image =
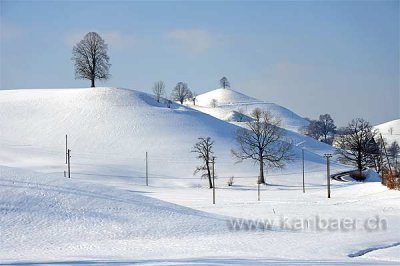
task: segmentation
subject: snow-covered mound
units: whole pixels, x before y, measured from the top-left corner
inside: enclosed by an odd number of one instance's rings
[[[396,119],[388,122],[377,125],[373,128],[380,130],[379,131],[382,135],[388,142],[389,144],[395,141],[398,141],[396,142],[400,143],[400,119]]]
[[[211,102],[213,99],[217,100],[218,104],[221,105],[247,103],[254,103],[263,102],[261,101],[256,99],[248,96],[239,92],[230,89],[218,88],[220,89],[213,90],[197,96],[196,99],[196,103],[200,106],[209,106]]]
[[[257,168],[250,162],[235,164],[236,160],[232,158],[231,149],[236,146],[235,135],[238,126],[218,119],[190,108],[175,104],[168,108],[166,104],[157,102],[152,95],[127,89],[105,88],[77,89],[0,90],[0,165],[57,174],[61,177],[67,168],[65,164],[65,135],[68,134],[68,147],[71,151],[71,170],[73,177],[101,180],[118,179],[144,183],[146,168],[145,157],[147,151],[150,184],[162,186],[174,186],[178,185],[191,186],[205,183],[197,176],[192,175],[199,162],[191,151],[198,138],[209,136],[215,141],[216,171],[221,178],[232,176],[257,176]],[[326,152],[332,152],[331,147],[294,132],[288,131],[288,136],[295,144],[306,140],[304,147],[310,151],[305,159],[311,164],[316,164],[323,168],[324,160],[320,155]],[[299,160],[288,165],[289,169],[299,169]],[[296,146],[293,151],[300,158],[301,150]]]
[[[96,179],[103,175],[117,175],[128,178],[145,176],[145,155],[148,151],[150,175],[164,178],[193,177],[193,172],[198,162],[191,150],[198,137],[209,136],[215,140],[216,155],[220,161],[228,161],[233,166],[230,152],[236,127],[232,125],[200,112],[175,104],[168,108],[166,104],[157,102],[152,95],[127,89],[105,88],[98,87],[85,89],[60,89],[14,90],[0,92],[0,146],[0,164],[15,167],[28,168],[41,171],[62,173],[65,169],[65,135],[68,134],[68,146],[71,150],[72,173],[86,175],[96,174]]]
[[[195,264],[220,265],[263,265],[274,264],[287,265],[317,263],[347,265],[357,261],[348,254],[389,243],[399,242],[399,196],[378,183],[356,183],[331,181],[332,199],[326,199],[326,166],[321,154],[332,151],[332,147],[292,131],[285,131],[290,140],[304,148],[306,193],[302,193],[301,147],[293,148],[298,159],[288,164],[284,172],[267,170],[267,186],[261,186],[261,201],[257,200],[256,178],[258,167],[252,163],[235,164],[230,152],[234,144],[234,134],[238,127],[235,122],[229,123],[187,107],[175,104],[168,108],[166,104],[156,102],[153,96],[133,90],[110,88],[93,88],[89,89],[64,89],[0,91],[0,260],[2,264],[19,265],[31,264],[96,265],[112,264],[159,265],[191,265]],[[212,190],[196,187],[203,181],[191,174],[198,163],[190,149],[199,136],[210,136],[215,140],[217,203],[212,205]],[[303,229],[282,227],[282,218],[295,221],[320,217],[326,221],[336,217],[364,221],[376,215],[388,222],[387,230],[373,232],[358,230]],[[62,173],[65,169],[65,134],[68,134],[68,147],[72,150],[71,159],[72,179],[64,178]],[[253,231],[250,226],[253,218],[274,221]],[[150,187],[144,186],[145,158],[148,151]],[[397,248],[389,254],[379,254],[378,262],[395,256]],[[225,178],[234,175],[235,185],[228,187]],[[331,169],[344,168],[332,160]],[[244,228],[234,229],[233,223]],[[250,219],[248,223],[236,218]]]
[[[229,114],[234,111],[248,115],[256,108],[270,111],[275,116],[280,118],[283,127],[289,130],[299,132],[300,129],[308,125],[308,121],[288,109],[276,104],[262,101],[245,95],[239,92],[229,89],[220,88],[200,95],[196,97],[196,105],[191,107],[226,121],[226,117],[230,118]],[[190,102],[188,102],[189,106]]]

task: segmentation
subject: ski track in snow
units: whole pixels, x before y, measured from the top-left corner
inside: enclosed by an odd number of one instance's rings
[[[360,257],[368,253],[375,251],[389,248],[399,246],[400,244],[400,242],[394,242],[396,243],[389,244],[373,247],[368,248],[349,254],[348,256],[353,258],[354,257]]]

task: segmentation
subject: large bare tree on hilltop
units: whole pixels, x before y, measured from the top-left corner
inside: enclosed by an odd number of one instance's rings
[[[226,77],[222,77],[220,80],[220,84],[221,88],[227,89],[225,88],[230,88],[230,83]]]
[[[192,93],[188,87],[188,86],[186,83],[182,82],[178,82],[171,94],[171,98],[176,101],[179,101],[182,105],[184,101],[191,98],[192,97]]]
[[[75,79],[87,79],[91,81],[91,87],[95,87],[95,80],[106,80],[110,78],[109,69],[111,65],[109,62],[110,59],[107,53],[108,47],[107,45],[97,32],[90,32],[85,35],[83,39],[76,44],[73,48],[73,55],[72,60],[74,61],[75,71]]]

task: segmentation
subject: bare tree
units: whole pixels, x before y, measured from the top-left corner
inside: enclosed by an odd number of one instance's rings
[[[165,94],[165,86],[164,82],[160,80],[160,81],[155,82],[152,89],[154,94],[156,97],[157,102],[161,102],[160,101],[161,96]]]
[[[307,119],[309,122],[308,126],[304,128],[304,131],[305,135],[309,136],[315,139],[319,140],[321,136],[321,132],[320,131],[321,125],[320,121],[315,120]]]
[[[74,61],[75,71],[75,79],[87,79],[91,81],[91,87],[95,87],[95,80],[106,80],[110,78],[109,69],[111,65],[109,62],[110,58],[107,54],[108,46],[100,36],[100,35],[95,32],[90,32],[85,35],[83,39],[73,47],[73,55],[72,60]]]
[[[383,149],[383,145],[385,145],[384,140],[375,136],[376,137],[372,138],[367,147],[366,159],[367,165],[374,167],[377,173],[380,173],[383,169],[385,165],[383,154],[384,153]]]
[[[216,108],[218,105],[218,101],[216,99],[212,99],[210,103],[210,106],[214,108]]]
[[[202,164],[202,165],[197,167],[194,173],[195,174],[199,173],[197,172],[202,172],[201,178],[207,178],[209,182],[209,187],[213,189],[212,176],[211,168],[210,166],[213,155],[213,151],[212,149],[214,144],[214,140],[213,142],[210,137],[201,137],[197,139],[200,140],[195,144],[191,152],[193,152],[197,154],[197,158],[201,160]]]
[[[334,121],[329,114],[319,115],[319,121],[320,131],[322,135],[323,139],[322,141],[327,144],[332,144],[336,128]]]
[[[400,151],[400,147],[396,140],[388,147],[387,151],[390,156],[393,160],[393,161],[396,166],[398,162],[398,158]]]
[[[230,88],[230,84],[227,78],[226,77],[222,77],[220,80],[220,86],[225,89],[228,88]]]
[[[304,129],[305,134],[323,142],[331,145],[333,141],[335,132],[336,132],[336,127],[334,123],[334,121],[329,114],[319,115],[319,120],[315,120],[307,119],[309,121],[309,125]]]
[[[372,131],[372,127],[366,120],[359,118],[352,120],[348,125],[345,130],[346,134],[338,136],[336,143],[337,148],[335,152],[339,155],[338,159],[340,162],[350,164],[356,166],[358,170],[361,178],[363,168],[371,164],[371,156],[376,148],[375,141],[376,131]]]
[[[178,82],[174,89],[173,88],[172,94],[171,96],[173,100],[178,101],[179,101],[182,105],[184,100],[189,99],[192,97],[192,94],[186,83],[182,82]]]
[[[243,128],[238,130],[236,135],[236,139],[239,145],[239,150],[232,150],[233,155],[241,161],[249,159],[259,164],[259,177],[258,182],[261,184],[265,184],[264,171],[264,167],[277,168],[282,168],[285,166],[285,162],[290,161],[293,157],[290,151],[291,151],[292,143],[285,138],[285,132],[280,127],[280,121],[270,113],[256,108],[251,114],[251,116],[254,120],[250,122],[246,122],[248,129]]]

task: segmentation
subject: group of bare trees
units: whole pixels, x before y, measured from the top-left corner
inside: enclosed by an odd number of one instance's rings
[[[358,177],[361,181],[366,178],[362,175],[362,170],[367,167],[372,167],[379,173],[383,174],[386,170],[390,170],[398,165],[398,155],[400,151],[400,148],[397,142],[393,142],[389,147],[378,130],[374,130],[370,123],[360,118],[352,120],[346,127],[342,128],[336,137],[334,144],[336,148],[336,153],[339,155],[338,160],[343,163],[353,165],[356,167],[359,172]]]
[[[234,157],[240,162],[246,160],[250,160],[259,165],[259,176],[257,180],[259,184],[266,184],[264,174],[267,167],[272,168],[283,168],[286,162],[291,161],[295,155],[291,152],[292,144],[285,136],[285,132],[280,126],[280,120],[275,117],[269,112],[257,108],[252,112],[251,116],[253,120],[246,122],[246,128],[242,128],[236,131],[236,140],[238,145],[237,149],[231,151]],[[192,152],[196,153],[202,164],[196,168],[195,173],[202,172],[202,177],[208,177],[210,188],[212,188],[210,165],[210,161],[213,156],[213,149],[214,141],[209,137],[202,137],[193,147]]]
[[[169,99],[178,102],[182,105],[184,101],[191,100],[194,106],[196,103],[197,93],[190,90],[186,82],[178,82],[172,91]],[[165,85],[164,81],[158,81],[153,84],[152,90],[154,95],[155,95],[157,102],[160,102],[161,97],[166,96]],[[230,83],[226,77],[220,78],[220,86],[225,89],[230,87]],[[214,108],[218,106],[218,101],[215,99],[211,99],[210,106]]]
[[[376,131],[373,130],[371,125],[366,121],[360,118],[358,118],[351,121],[344,129],[339,136],[335,139],[336,153],[339,155],[338,160],[343,163],[348,164],[356,166],[359,172],[360,179],[362,177],[362,170],[366,167],[371,166],[372,162],[374,156],[377,152]]]
[[[269,112],[261,110],[257,108],[251,114],[252,121],[246,122],[246,128],[240,128],[236,133],[237,148],[231,150],[232,155],[240,162],[246,160],[250,160],[256,163],[259,168],[258,183],[265,184],[265,172],[266,168],[283,168],[286,163],[293,160],[292,145],[291,141],[286,138],[285,132],[280,126],[280,121]],[[386,150],[384,140],[378,133],[368,122],[360,118],[352,120],[345,128],[344,127],[336,137],[334,143],[339,161],[346,164],[354,165],[360,173],[356,177],[360,180],[364,179],[362,171],[367,167],[374,167],[378,173],[385,167],[384,155],[391,160],[392,165],[398,165],[398,155],[400,151],[400,147],[397,142],[393,142]],[[212,188],[210,164],[214,154],[213,149],[214,141],[209,137],[201,137],[191,151],[197,153],[197,157],[202,161],[202,165],[197,167],[195,173],[202,172],[202,177],[208,178],[210,187]]]
[[[351,121],[347,127],[337,130],[333,120],[329,114],[319,115],[319,120],[309,120],[309,124],[305,129],[305,134],[328,144],[334,143],[339,161],[356,166],[362,177],[362,170],[366,167],[374,166],[378,173],[384,167],[383,152],[385,145],[384,140],[377,133],[367,121],[358,118]],[[237,131],[236,138],[239,148],[231,152],[239,161],[248,160],[254,160],[259,166],[259,183],[264,184],[265,180],[264,175],[265,167],[276,168],[283,168],[286,162],[291,160],[293,156],[290,152],[292,144],[285,137],[284,131],[279,127],[280,121],[268,112],[256,109],[251,114],[252,121],[246,122],[246,127]],[[111,65],[108,53],[108,46],[97,32],[89,32],[74,46],[72,51],[75,70],[75,78],[91,80],[91,87],[95,87],[95,80],[106,80],[110,77],[109,70]],[[193,152],[197,153],[203,164],[196,169],[196,173],[202,171],[204,176],[208,177],[211,186],[210,160],[213,153],[214,141],[208,137],[200,138],[193,148]],[[172,91],[171,96],[168,100],[168,106],[174,101],[179,101],[182,105],[185,100],[192,100],[195,106],[197,94],[192,93],[186,82],[178,82]],[[397,166],[400,149],[398,142],[393,142],[385,151],[387,158],[392,158],[392,164]],[[159,102],[166,94],[164,81],[156,81],[152,89],[157,101]],[[221,87],[225,89],[231,87],[227,77],[222,77],[219,82]],[[213,99],[210,106],[217,107],[218,101]]]
[[[330,115],[328,114],[322,114],[324,115],[320,115],[318,120],[316,120],[306,119],[309,121],[309,125],[305,128],[303,129],[305,134],[318,140],[330,145],[332,144],[336,131],[336,127],[334,121]]]
[[[192,93],[187,84],[187,83],[182,82],[178,82],[171,92],[171,97],[166,100],[175,101],[179,101],[182,105],[185,100],[192,100],[195,106],[196,100],[197,93]],[[160,99],[164,96],[166,96],[165,83],[162,81],[159,81],[155,82],[152,88],[153,94],[155,95],[157,102],[160,102]]]
[[[110,78],[109,70],[111,65],[109,56],[108,55],[108,47],[103,38],[97,32],[89,32],[73,47],[72,58],[75,68],[75,79],[87,79],[91,81],[91,87],[95,87],[95,80],[106,80]],[[178,101],[182,104],[186,100],[192,100],[195,106],[197,94],[191,91],[186,82],[178,82],[173,89],[170,98],[167,100],[170,105],[171,100]],[[165,84],[163,81],[158,81],[153,84],[152,90],[156,98],[158,103],[162,97],[166,95]],[[226,88],[230,87],[230,84],[227,78],[223,77],[220,81],[221,87]]]

